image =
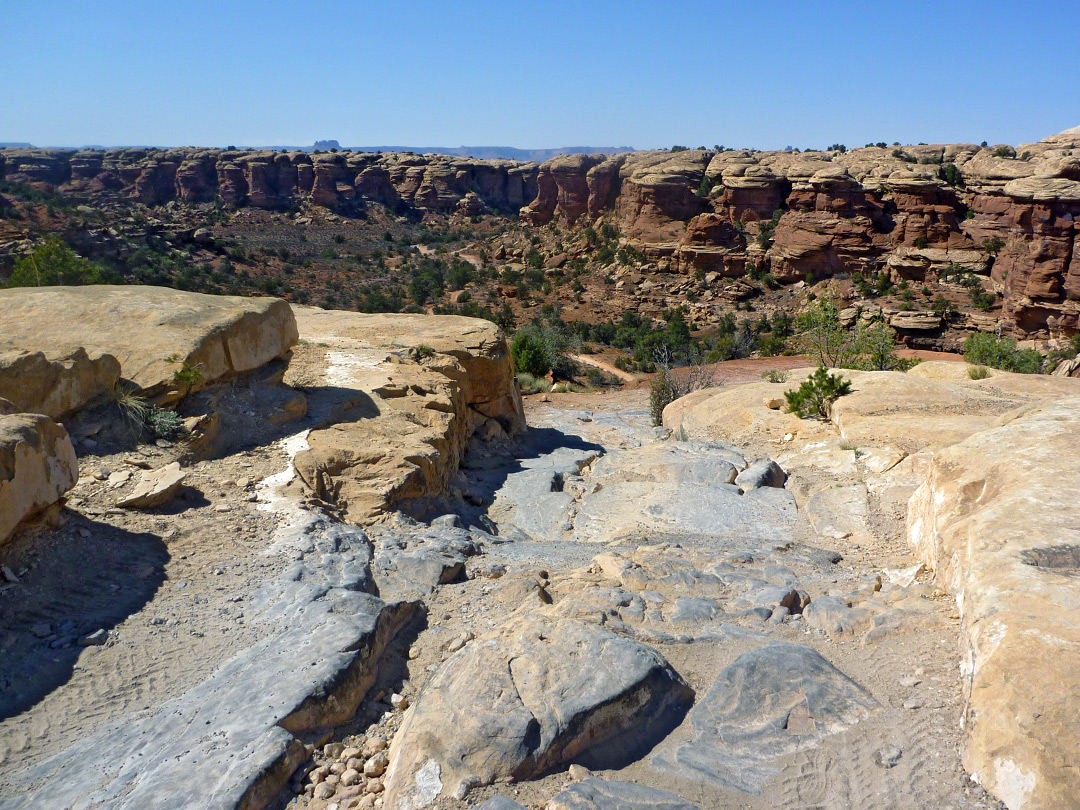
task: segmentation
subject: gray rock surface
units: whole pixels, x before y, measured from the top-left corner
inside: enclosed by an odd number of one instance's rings
[[[568,788],[554,796],[546,806],[546,810],[699,810],[696,806],[676,795],[662,790],[628,782],[605,781],[594,778],[589,778]]]
[[[706,783],[757,794],[765,780],[779,771],[773,764],[779,757],[810,745],[820,737],[861,720],[880,707],[874,697],[808,646],[774,641],[742,656],[721,672],[707,694],[697,702],[689,717],[695,734],[692,742],[656,753],[654,764]]]
[[[788,476],[777,463],[770,459],[762,459],[752,463],[736,477],[734,482],[742,491],[746,492],[764,487],[773,487],[778,488],[783,487]]]
[[[361,530],[314,519],[292,530],[284,544],[297,549],[298,561],[280,577],[267,583],[252,596],[252,619],[273,623],[276,632],[247,650],[240,651],[198,686],[150,711],[104,729],[26,772],[9,776],[20,792],[12,798],[0,799],[3,810],[65,807],[80,810],[105,806],[119,810],[153,807],[164,810],[197,807],[213,810],[264,806],[308,755],[295,735],[348,720],[374,679],[377,660],[385,646],[415,611],[412,603],[386,603],[367,592],[370,587],[368,540]]]
[[[682,717],[693,693],[657,651],[597,626],[568,620],[556,621],[529,615],[512,619],[494,632],[473,641],[449,658],[426,684],[391,746],[391,763],[385,784],[388,805],[419,808],[436,800],[430,789],[432,773],[438,777],[440,796],[507,778],[524,780],[571,762],[608,767],[658,742]]]

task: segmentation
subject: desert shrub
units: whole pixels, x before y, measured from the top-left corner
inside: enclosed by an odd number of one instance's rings
[[[940,178],[946,182],[949,186],[956,187],[964,185],[962,174],[955,164],[950,162],[943,165],[939,171]]]
[[[552,386],[546,379],[524,372],[520,372],[515,376],[523,394],[545,393],[551,390]]]
[[[800,418],[816,418],[827,419],[832,403],[851,392],[851,382],[838,374],[830,374],[824,365],[819,365],[815,372],[796,389],[786,391],[784,395],[790,411]]]
[[[45,242],[37,246],[31,254],[16,261],[13,272],[8,282],[8,287],[19,287],[94,284],[100,282],[100,268],[94,263],[78,255],[65,243],[57,237],[49,237]]]
[[[535,377],[544,377],[551,369],[551,361],[541,338],[528,330],[522,330],[515,334],[510,347],[515,370]]]
[[[999,337],[989,333],[974,333],[963,343],[963,354],[968,363],[1019,373],[1041,373],[1044,361],[1043,355],[1034,349],[1019,349],[1014,339],[1007,337]]]
[[[968,374],[971,380],[978,380],[989,378],[989,371],[986,366],[978,365],[970,366],[968,367]]]
[[[772,383],[781,383],[786,382],[788,376],[786,371],[775,369],[771,369],[762,373],[762,379]]]
[[[183,421],[179,414],[171,410],[154,407],[147,412],[144,424],[151,436],[156,439],[173,440],[180,434],[183,428]]]
[[[549,371],[558,377],[569,378],[575,376],[580,370],[577,363],[570,356],[570,351],[577,346],[578,341],[575,336],[567,333],[565,324],[549,320],[537,319],[517,331],[511,343],[511,351],[516,371],[523,371],[538,377],[545,376]]]
[[[650,412],[653,424],[657,426],[662,425],[662,414],[665,407],[672,402],[696,390],[712,387],[717,384],[712,370],[700,362],[692,363],[680,373],[674,373],[664,358],[660,358],[656,364],[658,369],[656,374],[650,382]]]

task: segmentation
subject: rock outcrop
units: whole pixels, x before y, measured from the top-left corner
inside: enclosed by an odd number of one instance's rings
[[[297,307],[300,330],[306,340],[327,345],[330,366],[324,374],[325,383],[341,390],[358,417],[309,433],[306,448],[295,461],[301,478],[321,497],[340,505],[354,521],[382,514],[387,508],[445,493],[469,439],[481,428],[490,436],[512,436],[524,429],[524,418],[507,345],[500,329],[488,321],[453,316],[369,315]]]
[[[1062,462],[1074,453],[1080,422],[1080,397],[1062,399],[1004,417],[1002,424],[935,453],[924,481],[912,499],[908,517],[909,540],[933,572],[937,583],[955,593],[963,622],[962,672],[967,702],[964,719],[968,737],[963,761],[974,779],[1003,800],[1010,810],[1044,810],[1080,805],[1080,757],[1078,753],[1080,686],[1072,663],[1080,646],[1080,611],[1075,600],[1080,566],[1080,526],[1076,518],[1074,495],[1080,486],[1080,475],[1074,465]]]
[[[964,363],[923,363],[908,373],[844,371],[853,383],[853,393],[834,402],[830,422],[799,420],[764,404],[775,384],[753,383],[691,394],[665,408],[664,423],[696,440],[728,440],[786,446],[776,457],[785,466],[805,466],[865,480],[865,484],[802,492],[812,527],[821,536],[865,541],[868,492],[907,503],[908,539],[939,587],[955,595],[961,619],[965,746],[964,765],[976,781],[1014,810],[1073,806],[1080,802],[1072,774],[1080,767],[1076,754],[1080,731],[1073,709],[1080,698],[1070,652],[1080,646],[1075,593],[1080,561],[1080,529],[1073,513],[1072,494],[1080,484],[1068,459],[1080,424],[1080,385],[1073,378],[991,372],[986,379],[972,380]],[[817,598],[802,612],[805,623],[832,636],[861,635],[864,644],[898,629],[897,621],[922,623],[903,606],[890,616],[879,612],[878,597],[866,594]],[[792,385],[802,379],[803,371],[791,374]]]
[[[89,405],[98,399],[112,393],[120,377],[120,364],[112,354],[99,353],[92,359],[81,345],[69,354],[60,349],[61,356],[49,357],[43,352],[11,348],[5,351],[0,341],[0,396],[12,402],[19,411],[43,414],[54,419],[59,419]]]
[[[476,639],[443,665],[429,682],[406,718],[391,748],[386,790],[389,806],[420,808],[433,803],[441,795],[462,797],[470,788],[506,779],[528,779],[574,761],[609,768],[627,757],[627,753],[647,748],[681,719],[692,692],[657,651],[596,626],[570,621],[554,622],[525,618],[512,621],[492,634]]]
[[[115,361],[119,361],[121,377],[137,386],[146,396],[166,403],[218,381],[253,370],[288,353],[298,339],[295,320],[289,304],[279,299],[208,295],[155,287],[94,285],[82,287],[39,287],[0,290],[0,331],[7,346],[31,355],[20,362],[36,367],[46,383],[53,378],[62,387],[36,396],[40,404],[29,400],[25,405],[54,411],[70,409],[114,382]],[[48,365],[48,358],[68,358]],[[43,352],[43,359],[34,358],[33,353]],[[33,388],[24,393],[31,400]]]
[[[9,413],[0,417],[0,545],[8,540],[18,525],[59,500],[78,480],[78,464],[73,447],[65,429],[44,415]]]

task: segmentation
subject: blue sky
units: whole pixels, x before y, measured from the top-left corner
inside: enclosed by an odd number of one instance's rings
[[[593,2],[320,2],[9,0],[0,29],[4,90],[0,106],[0,141],[28,141],[38,145],[202,145],[305,144],[328,137],[347,145],[504,145],[533,148],[573,145],[796,147],[860,146],[869,141],[1021,143],[1080,124],[1080,83],[1076,80],[1080,19],[1075,3],[1062,2],[690,2],[674,3],[597,0]]]

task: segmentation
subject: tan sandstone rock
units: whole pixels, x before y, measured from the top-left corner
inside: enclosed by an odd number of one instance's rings
[[[78,481],[78,464],[71,442],[65,429],[47,417],[35,414],[13,414],[0,416],[0,544],[6,542],[19,524],[60,499]]]
[[[962,672],[967,700],[965,722],[968,738],[963,762],[976,780],[1013,810],[1041,810],[1080,806],[1080,685],[1075,664],[1080,651],[1080,609],[1076,596],[1080,573],[1080,524],[1077,520],[1075,498],[1080,488],[1080,469],[1073,463],[1080,431],[1080,396],[1036,406],[935,454],[926,479],[909,503],[908,538],[939,583],[955,593],[962,617],[964,656]]]
[[[110,353],[120,362],[122,377],[137,384],[147,395],[168,402],[213,381],[252,370],[287,353],[299,337],[290,305],[279,299],[208,295],[155,287],[94,285],[82,287],[44,287],[0,290],[0,331],[9,345],[26,352],[44,351],[46,357],[67,357],[81,347],[93,358]]]
[[[155,470],[142,472],[138,483],[132,493],[118,502],[118,506],[125,508],[138,509],[148,509],[164,504],[172,498],[185,479],[186,475],[181,469],[177,461]]]
[[[308,448],[295,457],[298,474],[322,498],[338,503],[352,520],[370,519],[392,506],[444,493],[470,437],[494,419],[509,436],[524,429],[524,417],[507,345],[500,329],[487,321],[460,317],[409,315],[372,315],[297,307],[300,332],[307,341],[328,346],[324,384],[339,389],[351,405],[353,417],[308,434]]]
[[[20,411],[41,414],[58,419],[77,410],[112,391],[120,376],[120,364],[111,354],[99,354],[92,359],[81,346],[65,356],[51,357],[40,351],[10,350],[6,352],[0,339],[0,396],[10,400]]]

